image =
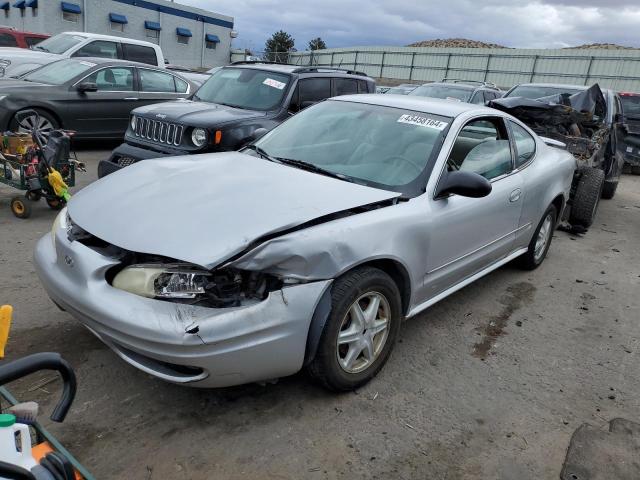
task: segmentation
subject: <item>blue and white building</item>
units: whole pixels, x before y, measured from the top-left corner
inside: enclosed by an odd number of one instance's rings
[[[22,30],[53,35],[65,31],[80,31],[125,37],[149,41],[160,45],[166,58],[170,63],[192,67],[212,67],[229,63],[234,18],[164,0],[9,0],[0,0],[0,24]]]

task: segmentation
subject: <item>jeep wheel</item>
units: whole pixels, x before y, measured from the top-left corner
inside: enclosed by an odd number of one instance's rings
[[[612,199],[615,195],[618,186],[619,180],[614,180],[616,181],[605,181],[602,192],[602,198],[605,199]]]
[[[580,227],[587,228],[591,226],[594,220],[601,195],[603,189],[605,176],[603,171],[595,168],[585,168],[581,170],[581,175],[574,196],[569,221],[572,225],[576,225]]]
[[[384,272],[376,268],[362,267],[336,280],[331,291],[332,306],[330,314],[319,341],[317,354],[308,367],[309,373],[326,388],[337,391],[347,391],[352,390],[366,383],[378,373],[388,359],[399,332],[402,315],[400,293],[394,281]]]

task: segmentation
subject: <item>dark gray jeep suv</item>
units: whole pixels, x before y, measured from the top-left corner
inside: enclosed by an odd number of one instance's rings
[[[114,150],[108,160],[100,161],[97,174],[101,177],[143,159],[209,152],[236,150],[270,130],[293,114],[317,102],[330,97],[349,94],[375,92],[375,81],[363,73],[346,70],[313,66],[306,67],[260,62],[236,62],[217,71],[187,100],[166,102],[133,110],[125,137],[125,142]]]

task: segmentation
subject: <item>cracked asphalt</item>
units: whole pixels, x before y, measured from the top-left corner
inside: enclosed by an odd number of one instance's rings
[[[9,200],[16,192],[0,185],[0,302],[15,306],[14,322],[7,359],[41,351],[58,351],[74,365],[80,383],[76,402],[64,424],[51,424],[43,414],[41,419],[98,479],[374,479],[558,479],[572,432],[584,422],[603,428],[615,417],[640,420],[640,247],[640,177],[624,175],[615,199],[602,201],[596,222],[587,235],[578,237],[556,230],[548,258],[538,270],[527,273],[507,265],[403,324],[400,339],[388,364],[374,380],[357,392],[335,395],[316,387],[303,373],[266,385],[251,385],[221,390],[198,390],[167,384],[128,366],[67,314],[56,309],[40,286],[30,259],[35,241],[49,230],[55,214],[41,201],[30,220],[17,220],[9,211]],[[59,396],[60,383],[44,371],[9,386],[21,400],[37,400],[48,414]],[[90,171],[78,175],[79,188],[95,179],[96,160],[107,155],[106,148],[78,152]]]

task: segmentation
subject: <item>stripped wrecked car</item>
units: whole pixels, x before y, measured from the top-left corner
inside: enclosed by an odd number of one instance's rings
[[[576,157],[578,164],[566,219],[574,230],[583,232],[591,226],[595,218],[600,198],[611,199],[615,195],[624,162],[624,134],[621,113],[620,97],[612,90],[601,90],[597,83],[591,86],[548,84],[521,84],[512,87],[502,98],[490,101],[489,106],[502,110],[521,120],[540,135],[561,142],[566,149]]]
[[[219,387],[287,376],[306,366],[311,374],[329,389],[353,390],[373,377],[387,361],[402,321],[516,257],[523,267],[533,269],[544,261],[556,222],[566,203],[576,162],[567,152],[549,147],[522,123],[507,114],[482,106],[423,98],[388,95],[356,95],[324,101],[296,115],[241,151],[166,158],[136,164],[96,182],[77,193],[34,250],[38,276],[54,302],[77,318],[126,362],[161,379],[194,386]]]

